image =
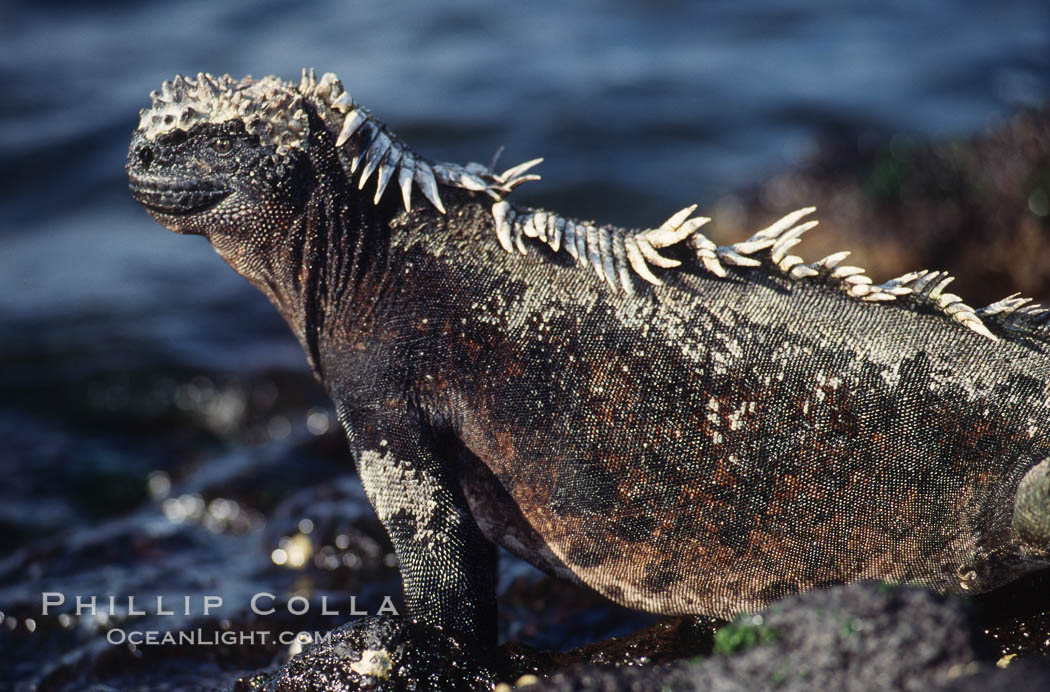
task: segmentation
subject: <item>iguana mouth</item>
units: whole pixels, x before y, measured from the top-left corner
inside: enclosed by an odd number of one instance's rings
[[[203,212],[215,206],[229,195],[230,190],[224,189],[209,181],[174,182],[156,178],[137,176],[129,176],[129,189],[133,197],[150,211],[168,215],[182,216]]]

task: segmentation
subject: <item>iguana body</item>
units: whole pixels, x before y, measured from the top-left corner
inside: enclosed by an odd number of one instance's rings
[[[728,615],[816,585],[863,579],[909,581],[948,591],[985,590],[1049,563],[1050,525],[1049,471],[1050,369],[1043,312],[1012,298],[976,312],[943,290],[945,274],[920,272],[877,286],[836,255],[808,266],[786,252],[810,224],[794,225],[811,210],[801,210],[744,242],[718,249],[696,231],[703,221],[684,211],[656,230],[626,231],[513,207],[503,197],[524,179],[528,164],[498,175],[476,165],[430,164],[404,146],[345,94],[337,79],[306,74],[298,87],[277,80],[175,79],[144,112],[128,157],[132,191],[160,223],[176,231],[205,234],[225,259],[269,296],[296,333],[346,428],[364,487],[398,554],[411,613],[493,642],[495,542],[558,576],[584,583],[623,605],[657,612]]]

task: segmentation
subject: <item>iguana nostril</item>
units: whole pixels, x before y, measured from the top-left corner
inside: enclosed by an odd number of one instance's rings
[[[142,167],[144,170],[148,170],[154,159],[154,155],[151,147],[147,146],[142,146],[138,151],[138,157]]]

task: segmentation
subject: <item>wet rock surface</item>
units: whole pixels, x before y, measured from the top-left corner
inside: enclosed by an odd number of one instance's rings
[[[923,590],[877,584],[857,584],[804,594],[778,602],[760,613],[739,618],[716,632],[714,654],[701,660],[647,668],[607,668],[585,665],[559,672],[528,689],[546,692],[576,690],[802,690],[825,689],[848,690],[954,690],[1009,689],[1019,692],[1050,689],[1050,661],[1040,656],[1014,661],[1004,669],[996,667],[996,654],[983,636],[975,606],[963,600],[945,598]]]
[[[280,669],[270,674],[261,674],[238,680],[234,692],[307,692],[315,690],[338,692],[362,689],[383,690],[488,690],[494,685],[494,673],[479,662],[470,647],[434,628],[403,618],[386,616],[366,618],[335,629],[328,640],[310,646]]]

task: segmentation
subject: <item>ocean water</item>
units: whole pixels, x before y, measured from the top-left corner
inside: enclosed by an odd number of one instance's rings
[[[435,160],[488,162],[499,148],[505,165],[543,155],[542,180],[519,189],[516,200],[621,225],[653,225],[692,201],[704,204],[803,160],[827,137],[877,138],[903,132],[929,139],[972,133],[1021,108],[1050,101],[1050,4],[1043,0],[884,2],[672,2],[609,1],[495,3],[468,0],[434,3],[392,1],[84,3],[51,1],[0,5],[0,428],[6,441],[0,459],[0,579],[0,623],[14,617],[17,631],[41,589],[96,588],[114,575],[126,590],[228,588],[236,593],[291,584],[296,575],[270,560],[280,538],[292,535],[326,477],[353,474],[318,388],[310,381],[301,351],[266,300],[232,272],[200,238],[179,237],[160,228],[128,195],[124,167],[128,139],[149,92],[177,73],[277,74],[295,80],[304,65],[338,73],[347,89],[419,152]],[[184,539],[166,547],[161,566],[191,565],[194,579],[164,579],[135,552],[78,554],[76,546],[101,545],[108,534],[127,541],[142,525],[149,541]],[[87,632],[19,655],[20,676],[32,676],[57,654],[82,647],[98,635]],[[561,647],[624,629],[603,615],[581,632],[563,624],[535,641]],[[213,509],[228,519],[229,507],[212,501],[232,498],[250,519],[236,530],[205,521]],[[359,516],[361,494],[346,490],[345,500]],[[520,623],[503,623],[506,635],[523,637]]]

